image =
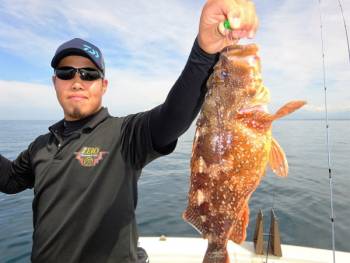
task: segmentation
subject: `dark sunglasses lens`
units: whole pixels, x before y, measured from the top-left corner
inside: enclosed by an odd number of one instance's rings
[[[74,76],[76,72],[77,71],[73,68],[68,67],[66,68],[57,68],[55,71],[55,75],[60,79],[65,80],[69,80],[73,78],[74,78]]]
[[[80,72],[80,76],[82,80],[84,80],[91,81],[96,80],[102,77],[101,73],[98,70],[89,68],[83,68],[79,70]]]

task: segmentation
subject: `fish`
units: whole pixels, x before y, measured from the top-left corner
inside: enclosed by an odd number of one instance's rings
[[[270,101],[270,93],[267,87],[263,85],[261,70],[261,61],[258,53],[259,49],[257,43],[242,45],[232,45],[223,50],[207,82],[207,92],[196,123],[196,129],[192,147],[190,184],[189,188],[187,209],[183,212],[183,219],[200,232],[203,238],[208,239],[208,246],[202,262],[207,263],[230,263],[227,247],[228,239],[240,245],[246,238],[246,231],[249,220],[249,200],[264,176],[268,165],[277,176],[286,177],[289,169],[285,153],[277,141],[272,136],[272,123],[304,106],[306,102],[302,100],[291,101],[283,106],[273,114],[269,113],[267,105]]]

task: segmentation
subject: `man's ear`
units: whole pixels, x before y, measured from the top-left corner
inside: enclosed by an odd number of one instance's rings
[[[55,87],[56,77],[54,74],[52,77],[52,82]]]
[[[108,84],[108,80],[106,79],[102,79],[102,85],[103,93],[104,95],[107,90]]]

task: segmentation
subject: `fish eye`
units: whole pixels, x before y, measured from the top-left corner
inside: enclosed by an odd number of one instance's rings
[[[226,71],[222,71],[221,74],[222,77],[225,78],[229,75],[228,74]]]

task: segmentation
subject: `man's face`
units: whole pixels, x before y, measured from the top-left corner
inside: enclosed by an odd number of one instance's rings
[[[81,119],[90,115],[98,111],[102,105],[102,97],[107,88],[108,82],[106,79],[99,79],[91,81],[81,80],[78,71],[72,80],[62,80],[55,76],[52,77],[58,100],[63,109],[65,120],[72,121]],[[57,68],[63,67],[86,68],[92,68],[97,69],[93,62],[87,58],[80,56],[73,56],[64,57],[58,64]]]

